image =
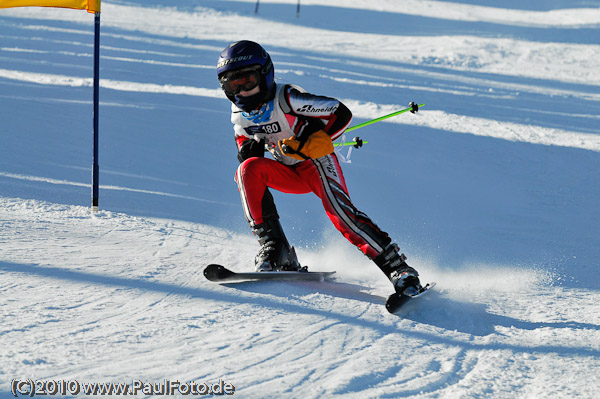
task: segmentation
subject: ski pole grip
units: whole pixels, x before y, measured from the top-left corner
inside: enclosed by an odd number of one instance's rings
[[[281,147],[282,152],[286,154],[294,154],[295,152],[292,148],[285,144],[282,144]]]
[[[354,148],[358,148],[357,149],[363,146],[363,141],[360,137],[356,136],[358,137],[354,137],[353,139],[354,143],[355,141]]]
[[[418,112],[419,108],[418,104],[415,104],[417,103],[411,101],[409,104],[410,110],[410,112],[414,114],[414,113]]]

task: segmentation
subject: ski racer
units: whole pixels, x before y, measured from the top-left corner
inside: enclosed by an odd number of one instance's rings
[[[349,125],[352,117],[351,111],[341,102],[333,98],[308,93],[300,87],[289,84],[276,84],[274,80],[274,67],[270,56],[261,45],[251,41],[243,40],[231,44],[222,51],[218,60],[217,71],[221,87],[232,104],[231,122],[233,123],[240,164],[235,175],[246,218],[261,247],[255,258],[256,271],[275,271],[300,270],[301,266],[283,231],[270,189],[296,194],[314,193],[321,199],[324,209],[334,226],[382,270],[400,294],[410,287],[417,290],[421,288],[417,271],[407,264],[397,245],[367,215],[356,208],[350,199],[343,174],[331,141],[339,137]],[[265,158],[265,149],[271,153],[272,158]]]

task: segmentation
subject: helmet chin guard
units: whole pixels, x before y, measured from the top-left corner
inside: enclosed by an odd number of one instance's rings
[[[238,96],[240,95],[233,96],[233,101],[230,97],[230,100],[236,104],[242,111],[246,112],[250,112],[260,107],[263,103],[267,101],[263,92],[259,92],[250,96]]]

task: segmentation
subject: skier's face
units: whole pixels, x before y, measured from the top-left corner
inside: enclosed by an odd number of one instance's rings
[[[259,86],[257,86],[252,89],[248,91],[242,90],[237,94],[238,96],[245,97],[251,96],[256,94],[259,93],[260,89]]]

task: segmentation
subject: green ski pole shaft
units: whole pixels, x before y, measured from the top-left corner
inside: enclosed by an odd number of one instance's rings
[[[348,132],[383,120],[400,114],[408,111],[413,112],[417,112],[419,108],[425,106],[425,104],[421,104],[417,105],[413,104],[407,108],[394,112],[390,114],[373,119],[369,121],[364,122],[354,126],[352,126],[345,130],[345,132]]]

